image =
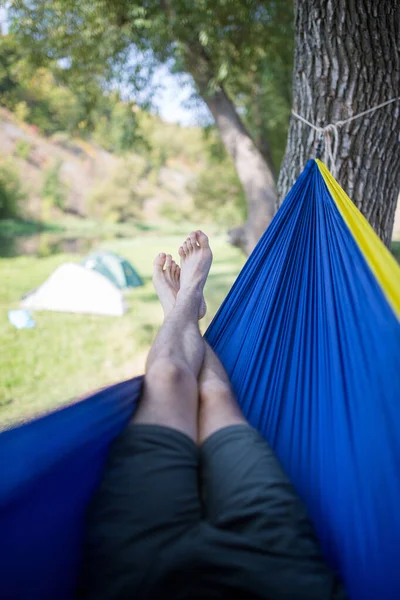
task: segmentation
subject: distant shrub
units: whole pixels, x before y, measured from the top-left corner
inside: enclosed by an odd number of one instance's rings
[[[27,140],[21,139],[16,142],[15,149],[16,156],[23,160],[27,160],[28,159],[32,149],[32,146]]]
[[[197,127],[182,127],[177,124],[166,123],[157,117],[144,112],[141,112],[138,118],[141,134],[148,143],[148,147],[140,151],[151,160],[152,164],[160,167],[166,165],[169,160],[174,159],[181,160],[188,164],[194,164],[198,163],[200,158],[204,155],[206,144],[201,128]]]
[[[107,99],[110,105],[104,113],[99,115],[95,125],[92,137],[97,144],[109,151],[119,155],[123,155],[129,151],[141,149],[147,145],[140,133],[137,117],[132,104],[118,100],[117,96],[110,95]]]
[[[111,147],[109,130],[110,130],[109,120],[106,115],[100,115],[97,120],[92,136],[94,141],[100,146],[106,150],[111,151]]]
[[[64,182],[60,178],[60,172],[62,165],[62,161],[58,161],[44,173],[41,195],[43,202],[49,207],[56,207],[61,210],[65,210],[65,204],[67,196],[67,188]]]
[[[139,189],[141,180],[144,176],[147,169],[146,160],[135,157],[134,159],[128,158],[120,161],[117,167],[110,177],[106,180],[93,192],[89,201],[89,210],[91,216],[98,219],[103,219],[112,222],[123,222],[140,219],[144,198]]]
[[[10,161],[5,161],[0,163],[0,219],[15,218],[19,216],[20,212],[20,203],[27,197],[23,190],[18,171],[15,168]]]
[[[14,113],[18,121],[24,122],[28,120],[29,115],[30,111],[28,105],[25,101],[20,101],[13,107]]]
[[[163,218],[171,222],[176,223],[181,223],[184,219],[189,218],[185,211],[182,211],[182,209],[178,210],[176,206],[173,202],[169,201],[165,201],[158,210],[159,215]]]
[[[222,163],[210,165],[201,171],[197,179],[188,187],[193,196],[196,215],[203,220],[210,220],[220,225],[232,227],[241,224],[246,218],[247,207],[244,193],[239,180],[233,166],[227,158]]]

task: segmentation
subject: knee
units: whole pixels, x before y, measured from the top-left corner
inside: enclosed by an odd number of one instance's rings
[[[222,381],[216,379],[206,381],[201,384],[199,390],[200,394],[200,398],[202,402],[213,403],[231,403],[234,399],[234,394],[232,389],[230,385]]]
[[[191,383],[194,377],[184,363],[179,361],[173,361],[166,359],[158,359],[152,366],[146,375],[146,379],[151,379],[152,382],[164,388],[178,388],[189,383]]]

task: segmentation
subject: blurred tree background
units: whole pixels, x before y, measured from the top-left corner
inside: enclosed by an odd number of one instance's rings
[[[6,2],[9,30],[0,39],[0,101],[20,119],[33,125],[46,135],[66,134],[91,141],[118,157],[132,152],[148,161],[145,171],[138,167],[135,182],[140,189],[134,196],[139,204],[144,200],[143,177],[156,181],[163,166],[178,156],[197,163],[196,179],[187,185],[202,216],[211,210],[210,198],[214,198],[213,213],[227,219],[227,226],[238,226],[231,233],[231,242],[250,252],[272,218],[278,205],[312,151],[315,134],[293,119],[287,143],[287,130],[292,102],[292,74],[295,107],[318,126],[353,114],[397,94],[400,69],[389,69],[392,53],[378,52],[386,43],[398,57],[395,33],[390,27],[400,10],[395,0],[390,0],[375,10],[373,0],[362,0],[364,9],[355,20],[345,0],[272,1],[240,0],[143,0],[11,0]],[[374,117],[374,133],[367,136],[368,120],[340,138],[338,157],[340,180],[383,239],[390,241],[400,177],[400,158],[396,157],[388,178],[387,160],[394,160],[396,124],[399,116],[392,111],[389,121],[385,112]],[[189,135],[182,130],[173,132],[149,113],[156,87],[152,75],[162,63],[173,73],[191,75],[197,96],[209,109],[213,122],[200,124],[205,136],[200,140],[193,127]],[[366,135],[373,152],[369,154],[369,188],[374,201],[365,200],[365,176],[363,157]],[[103,201],[103,217],[109,212],[113,219],[130,219],[139,211],[107,209]],[[379,150],[373,143],[377,138],[386,145],[385,161],[377,161]],[[286,146],[287,150],[277,187],[278,173]],[[341,43],[346,44],[347,54],[340,51]],[[378,76],[383,72],[391,73],[386,79]],[[355,95],[356,89],[363,89],[363,95]]]
[[[293,0],[263,3],[246,0],[205,1],[193,3],[181,0],[136,2],[124,0],[56,0],[52,2],[16,0],[8,3],[9,33],[2,36],[0,101],[22,119],[37,126],[44,134],[63,132],[91,139],[110,152],[121,154],[131,151],[148,157],[155,169],[180,151],[176,146],[180,136],[172,136],[167,144],[154,134],[154,121],[146,117],[153,95],[152,75],[157,65],[165,62],[173,73],[190,73],[200,96],[210,110],[216,125],[207,124],[201,150],[205,164],[197,185],[191,182],[190,189],[203,216],[210,208],[210,201],[204,196],[214,197],[220,219],[225,214],[229,225],[239,225],[247,216],[250,227],[247,232],[249,250],[265,228],[276,208],[275,180],[284,151],[291,100],[291,78],[293,58]],[[140,109],[126,98],[135,97],[139,91],[142,99]],[[241,245],[240,236],[232,237]],[[214,133],[217,128],[219,135],[218,142]],[[187,144],[184,152],[191,154]]]
[[[193,198],[195,211],[204,220],[210,218],[210,198],[215,197],[218,203],[217,212],[228,227],[239,224],[246,216],[245,200],[234,168],[212,126],[204,127],[186,127],[165,123],[147,110],[148,103],[142,108],[135,103],[121,98],[119,89],[110,89],[107,80],[95,76],[87,78],[84,86],[82,71],[63,68],[58,60],[39,59],[32,51],[32,46],[18,42],[18,36],[11,31],[0,36],[0,104],[11,112],[19,122],[30,124],[39,133],[65,148],[73,150],[77,140],[85,140],[122,159],[113,173],[91,193],[88,203],[88,214],[96,218],[120,222],[140,218],[140,208],[149,189],[136,191],[139,181],[146,179],[155,182],[161,168],[176,159],[188,162],[197,175],[188,187]],[[0,218],[26,217],[22,203],[25,197],[17,169],[8,162],[3,160],[0,184],[2,199]],[[58,160],[44,170],[41,190],[42,204],[41,217],[48,218],[54,205],[63,211],[67,207],[65,186],[60,175],[61,164]],[[29,160],[33,144],[19,139],[15,146],[15,155],[22,160]],[[168,207],[163,207],[162,215],[168,214]],[[205,181],[208,187],[205,194]]]

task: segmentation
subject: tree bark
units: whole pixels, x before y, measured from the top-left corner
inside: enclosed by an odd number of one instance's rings
[[[295,54],[293,92],[293,109],[312,123],[320,127],[346,119],[400,94],[400,1],[394,0],[295,0]],[[390,244],[396,205],[400,187],[400,102],[395,102],[371,114],[354,121],[339,129],[339,141],[336,165],[338,181],[386,244]],[[315,156],[316,134],[310,127],[292,117],[289,128],[287,147],[278,182],[279,200],[282,201],[309,158]]]
[[[205,92],[202,95],[213,116],[225,147],[233,160],[247,199],[248,209],[248,218],[245,225],[230,232],[230,242],[244,249],[247,254],[251,252],[271,221],[275,213],[277,200],[277,195],[273,173],[272,163],[268,163],[266,159],[253,140],[239,117],[233,104],[222,87],[212,94]]]

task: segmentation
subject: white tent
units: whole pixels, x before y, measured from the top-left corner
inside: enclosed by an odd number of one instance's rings
[[[127,309],[122,293],[104,276],[95,271],[86,268],[80,265],[71,263],[65,263],[56,269],[46,281],[36,290],[23,299],[22,304],[24,308],[35,310],[44,310],[117,316],[123,315]]]

